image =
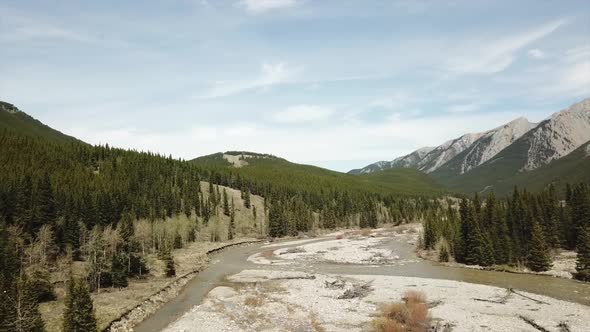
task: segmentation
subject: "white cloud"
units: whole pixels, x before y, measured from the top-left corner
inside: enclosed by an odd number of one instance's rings
[[[405,92],[397,92],[387,96],[378,98],[370,102],[369,105],[371,107],[375,107],[382,108],[390,110],[400,110],[406,108],[415,101],[415,98],[409,94]]]
[[[566,69],[563,73],[561,77],[560,84],[558,86],[560,90],[567,91],[576,96],[587,96],[590,92],[590,60],[585,62],[577,63]]]
[[[565,52],[566,59],[570,61],[575,61],[583,59],[590,59],[590,46],[588,45],[582,45],[584,46],[579,46],[569,49]]]
[[[552,33],[568,21],[562,18],[562,20],[552,21],[520,34],[490,42],[483,46],[478,48],[474,53],[465,55],[460,55],[450,60],[447,67],[453,72],[466,73],[490,74],[503,71],[511,65],[516,57],[515,53],[521,48]]]
[[[533,58],[540,59],[545,57],[545,53],[541,50],[536,48],[535,49],[531,49],[528,51],[528,55]]]
[[[461,104],[453,105],[448,107],[447,110],[450,113],[466,113],[478,111],[481,107],[479,104],[471,103],[469,104]]]
[[[201,99],[205,99],[223,97],[233,95],[247,90],[268,87],[277,84],[286,83],[291,81],[302,68],[297,68],[291,67],[285,63],[281,62],[276,64],[264,63],[261,68],[261,72],[258,77],[247,80],[219,81],[213,82],[209,89],[203,94],[197,97]]]
[[[329,161],[342,160],[358,161],[391,159],[423,146],[433,146],[468,132],[480,132],[503,124],[519,116],[525,115],[529,118],[538,118],[532,113],[524,114],[520,112],[449,114],[411,118],[388,119],[378,123],[352,123],[338,120],[335,114],[331,114],[333,121],[322,122],[321,127],[311,126],[294,126],[287,131],[283,128],[271,124],[255,123],[234,123],[196,126],[189,130],[149,131],[131,127],[101,131],[92,127],[76,128],[60,128],[66,133],[74,135],[90,143],[105,143],[105,139],[113,146],[158,152],[186,159],[221,151],[234,150],[244,150],[269,153],[286,158],[295,162],[306,163],[314,162],[321,166],[332,165]],[[338,169],[345,172],[349,169]]]
[[[296,0],[241,0],[235,4],[240,7],[244,7],[249,13],[254,14],[259,14],[278,9],[290,8],[295,6],[300,2]]]
[[[281,111],[277,112],[272,115],[272,121],[280,123],[301,123],[319,121],[327,119],[335,113],[332,109],[316,105],[297,105],[295,106],[291,106]]]

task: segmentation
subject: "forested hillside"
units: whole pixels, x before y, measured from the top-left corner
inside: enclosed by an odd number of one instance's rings
[[[78,141],[75,138],[64,134],[44,124],[21,111],[15,106],[6,102],[0,101],[0,130],[5,129],[13,130],[26,135],[43,138],[48,140],[64,142],[71,141]]]
[[[376,174],[359,177],[333,171],[314,166],[293,163],[275,156],[249,152],[229,151],[196,158],[192,162],[204,168],[221,172],[231,172],[245,178],[257,179],[257,181],[265,181],[271,184],[284,186],[302,191],[316,192],[325,191],[348,191],[372,193],[383,195],[414,195],[434,197],[444,192],[443,187],[439,185],[430,177],[419,171],[399,168]],[[236,160],[237,166],[228,161],[228,159]]]
[[[315,167],[296,165],[275,157],[261,155],[255,158],[256,167],[232,168],[221,160],[209,163],[187,162],[160,155],[86,144],[55,131],[21,112],[2,109],[0,114],[8,120],[0,131],[0,264],[4,267],[0,276],[0,283],[4,292],[0,293],[0,329],[40,330],[43,324],[36,308],[38,303],[55,299],[50,273],[63,268],[63,261],[80,261],[86,266],[83,284],[71,278],[71,300],[71,311],[80,300],[88,305],[87,293],[105,287],[127,287],[127,278],[139,278],[150,273],[144,256],[155,252],[167,265],[167,275],[174,276],[174,259],[170,252],[194,241],[219,241],[247,235],[275,237],[346,226],[376,227],[379,222],[399,223],[423,218],[430,211],[436,211],[440,203],[436,200],[407,194],[408,187],[402,190]],[[97,324],[90,310],[86,310],[86,319],[80,327],[90,331]],[[265,198],[258,208],[250,202],[254,194]],[[238,200],[221,186],[237,189],[240,194]]]

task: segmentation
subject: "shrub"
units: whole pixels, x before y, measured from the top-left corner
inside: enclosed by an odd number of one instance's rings
[[[430,326],[430,319],[428,311],[428,306],[426,302],[426,297],[422,292],[412,291],[407,291],[402,298],[403,302],[387,304],[381,307],[380,316],[373,320],[372,324],[375,331],[380,332],[425,332],[429,330]]]
[[[264,298],[261,296],[250,296],[245,299],[244,304],[248,306],[256,306],[254,307],[262,306],[264,303]]]

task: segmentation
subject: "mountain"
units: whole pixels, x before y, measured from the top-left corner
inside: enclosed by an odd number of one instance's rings
[[[498,187],[499,189],[519,183],[527,187],[536,187],[536,184],[528,184],[518,179],[526,178],[523,174],[553,163],[568,155],[590,140],[590,97],[552,115],[547,119],[537,124],[530,122],[524,118],[518,118],[504,125],[482,133],[467,134],[434,148],[424,148],[390,161],[383,161],[350,171],[351,174],[366,174],[397,167],[414,168],[428,173],[439,183],[453,190],[473,192]],[[560,166],[551,166],[551,174],[555,175],[557,171],[567,169]],[[541,178],[537,178],[537,182],[549,183]],[[569,159],[567,165],[576,164]]]
[[[487,190],[500,186],[512,186],[517,183],[521,183],[519,179],[528,179],[526,173],[540,168],[545,165],[550,165],[584,145],[590,140],[590,99],[586,99],[552,115],[552,116],[542,122],[484,163],[463,174],[457,174],[455,161],[450,162],[448,167],[442,168],[431,174],[440,183],[453,189],[469,192]],[[551,174],[555,177],[557,171],[565,168],[552,166]],[[551,179],[536,178],[538,182],[549,183]],[[534,187],[539,184],[522,182],[527,187]],[[580,170],[584,172],[590,172],[590,168]],[[567,177],[565,173],[560,176]]]
[[[527,119],[520,117],[502,126],[486,132],[472,144],[467,148],[440,167],[435,170],[437,172],[450,172],[455,175],[463,174],[479,166],[489,160],[537,125],[528,121]]]
[[[424,158],[424,156],[434,149],[434,147],[425,147],[415,151],[408,155],[400,157],[392,161],[380,161],[373,164],[367,166],[361,169],[353,169],[347,173],[356,175],[360,174],[364,174],[383,170],[393,168],[399,167],[406,168],[414,168],[418,169],[419,162]]]
[[[526,188],[533,191],[540,191],[551,183],[562,193],[565,186],[568,183],[572,184],[581,182],[590,183],[590,142],[587,142],[563,158],[557,159],[549,163],[531,171],[523,172],[519,172],[512,176],[497,182],[484,190],[491,190],[502,195],[506,195],[510,194],[515,186]]]
[[[191,162],[201,167],[210,169],[229,168],[241,176],[270,182],[280,186],[285,186],[299,190],[310,190],[310,188],[321,188],[321,190],[362,190],[372,192],[411,195],[435,195],[443,192],[444,188],[439,185],[428,175],[413,169],[393,169],[389,172],[372,176],[356,176],[329,170],[314,166],[293,163],[281,158],[272,155],[241,151],[230,151],[223,153],[218,153],[193,159]]]
[[[453,168],[462,174],[479,165],[488,160],[515,140],[534,127],[535,124],[529,122],[524,118],[518,118],[504,125],[489,131],[481,133],[469,133],[455,139],[450,140],[439,146],[433,148],[427,147],[419,149],[407,155],[397,158],[392,161],[382,161],[372,164],[360,169],[351,170],[349,174],[363,174],[396,167],[413,168],[429,173],[434,171],[449,164],[450,160],[454,160]]]
[[[69,142],[75,141],[80,142],[78,139],[64,134],[44,124],[23,112],[19,110],[16,106],[6,102],[0,101],[0,130],[6,129],[9,130],[13,130],[25,135],[34,137],[47,139],[52,141]]]

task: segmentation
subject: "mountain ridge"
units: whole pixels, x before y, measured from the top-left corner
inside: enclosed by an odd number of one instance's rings
[[[586,98],[566,108],[554,113],[540,123],[531,123],[527,119],[520,117],[486,132],[466,134],[446,142],[424,154],[417,150],[407,155],[396,158],[390,162],[386,161],[372,164],[360,169],[352,170],[350,174],[361,174],[374,172],[393,167],[406,167],[418,169],[430,174],[439,182],[452,190],[467,191],[480,191],[508,179],[514,179],[520,173],[526,173],[547,165],[568,155],[590,140],[590,98]]]

